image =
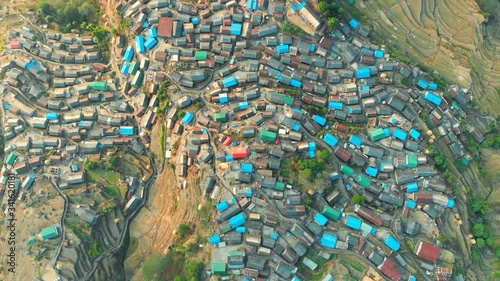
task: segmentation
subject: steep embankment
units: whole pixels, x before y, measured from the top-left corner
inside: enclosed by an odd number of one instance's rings
[[[397,46],[404,56],[408,55],[416,62],[440,73],[447,80],[465,87],[470,87],[479,105],[484,111],[496,116],[500,115],[500,56],[500,5],[498,1],[485,1],[492,2],[490,6],[482,10],[474,0],[377,0],[375,1],[358,1],[355,7],[359,13],[368,17],[367,24],[373,28],[376,40],[391,46]],[[381,34],[388,34],[391,36],[376,36]]]

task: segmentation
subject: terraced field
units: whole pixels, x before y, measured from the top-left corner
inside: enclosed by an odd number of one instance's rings
[[[415,62],[428,68],[439,72],[446,80],[465,87],[471,87],[477,103],[484,111],[496,116],[500,115],[500,23],[500,2],[488,1],[487,13],[483,12],[475,0],[371,0],[369,1],[357,1],[353,15],[365,15],[364,22],[371,26],[374,34],[379,37],[379,42],[398,47],[402,56],[408,56]]]

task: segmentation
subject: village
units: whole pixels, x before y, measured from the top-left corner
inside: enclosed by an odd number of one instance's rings
[[[164,119],[166,135],[162,147],[162,156],[173,168],[178,179],[177,188],[186,189],[188,175],[199,176],[200,193],[218,209],[208,247],[213,247],[212,260],[206,268],[207,280],[349,280],[458,280],[465,280],[453,270],[456,252],[439,241],[444,228],[460,228],[461,219],[456,209],[452,187],[439,174],[439,164],[434,158],[432,145],[443,142],[458,161],[467,166],[471,159],[464,146],[470,134],[476,143],[484,142],[484,128],[462,110],[473,100],[467,89],[456,86],[442,88],[425,72],[392,59],[385,47],[370,43],[368,36],[371,30],[354,18],[329,32],[320,15],[306,2],[277,0],[219,1],[194,5],[169,0],[133,1],[116,3],[115,9],[132,22],[129,38],[120,35],[113,38],[115,54],[109,65],[103,64],[96,40],[92,36],[60,33],[26,26],[12,29],[5,48],[9,61],[1,65],[4,80],[0,87],[6,155],[0,179],[4,207],[8,199],[5,189],[8,174],[15,174],[19,205],[26,209],[42,195],[41,183],[56,186],[58,191],[88,190],[96,163],[103,161],[113,166],[133,157],[140,167],[126,173],[120,189],[121,206],[109,205],[109,200],[81,199],[77,192],[67,194],[71,203],[64,210],[87,225],[94,225],[99,215],[116,207],[116,228],[105,239],[110,246],[118,240],[125,219],[143,204],[150,179],[156,169],[149,152],[153,125]],[[52,220],[41,229],[32,229],[24,247],[50,240],[54,271],[65,280],[75,280],[90,270],[90,261],[67,253],[80,237],[72,228],[63,235],[61,223]],[[281,31],[287,17],[304,26],[305,35],[299,36]],[[340,264],[349,271],[345,276],[336,271]],[[64,266],[69,261],[79,264],[72,267]],[[103,176],[102,183],[111,181],[109,177]]]

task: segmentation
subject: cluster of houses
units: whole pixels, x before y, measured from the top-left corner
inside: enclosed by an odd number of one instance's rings
[[[5,148],[5,158],[1,173],[0,188],[4,206],[8,199],[5,190],[8,174],[16,174],[15,190],[19,200],[23,201],[32,194],[33,186],[38,180],[47,175],[55,178],[60,188],[66,188],[86,183],[86,175],[82,163],[85,159],[119,147],[127,147],[135,153],[143,154],[150,141],[149,135],[146,131],[155,122],[154,115],[132,115],[136,104],[120,97],[115,79],[104,79],[109,71],[108,67],[99,63],[99,52],[92,36],[79,36],[72,34],[61,35],[50,31],[44,34],[43,39],[35,36],[30,28],[24,27],[20,29],[13,29],[10,33],[11,44],[6,49],[11,60],[1,66],[4,80],[0,88],[3,99],[3,113]],[[125,212],[133,210],[138,204],[135,199],[142,200],[144,194],[143,187],[133,180],[128,185],[127,203],[125,207]],[[76,209],[75,214],[87,223],[94,224],[96,220],[96,212],[86,207]]]
[[[181,179],[205,164],[215,164],[218,176],[210,175],[202,179],[200,187],[206,196],[219,201],[216,232],[209,240],[215,248],[210,274],[226,276],[233,274],[245,278],[280,278],[286,280],[308,280],[300,265],[314,271],[319,267],[308,254],[310,247],[319,248],[321,259],[329,260],[333,249],[350,251],[391,280],[415,280],[407,260],[417,261],[426,274],[447,281],[454,272],[440,261],[453,254],[435,244],[438,233],[423,235],[425,228],[434,226],[441,232],[455,203],[447,187],[433,167],[433,161],[425,153],[425,144],[437,141],[433,133],[425,131],[417,121],[424,112],[456,157],[467,165],[469,159],[463,145],[466,137],[459,120],[471,98],[466,90],[455,87],[446,88],[453,101],[445,99],[442,90],[420,71],[393,61],[383,48],[367,40],[370,30],[354,18],[328,35],[319,15],[305,2],[294,1],[288,10],[285,1],[250,0],[245,2],[221,0],[193,5],[169,0],[117,2],[115,9],[133,21],[129,32],[135,37],[129,45],[125,37],[119,35],[114,42],[123,55],[117,79],[101,79],[109,69],[99,63],[100,54],[92,37],[46,33],[47,40],[39,42],[30,28],[13,29],[9,52],[16,58],[1,67],[6,76],[0,90],[4,97],[4,128],[6,158],[1,172],[0,183],[4,190],[9,171],[20,176],[16,182],[21,201],[44,171],[57,176],[61,187],[85,183],[85,173],[78,165],[80,159],[121,145],[142,155],[150,141],[148,132],[156,121],[159,85],[168,80],[182,90],[165,115],[167,132],[186,141],[175,153],[175,174]],[[281,174],[285,159],[296,155],[306,159],[317,158],[320,149],[330,150],[338,171],[330,175],[334,191],[313,190],[307,195],[293,187]],[[316,33],[312,40],[282,33],[279,26],[287,14],[297,16]],[[136,210],[144,196],[144,188],[137,178],[129,178],[124,214]],[[89,225],[96,222],[96,213],[83,206],[74,213]],[[406,244],[401,238],[403,233],[417,242],[413,253],[400,251]],[[484,139],[481,131],[469,125],[469,132],[478,143]],[[393,228],[394,213],[402,213],[401,226]],[[352,206],[349,197],[362,196],[365,203]],[[409,80],[413,87],[405,88],[398,85],[402,78]],[[306,196],[314,198],[314,204],[306,204]],[[232,193],[223,192],[223,185],[230,186]],[[333,280],[334,276],[327,274],[323,280]],[[169,146],[166,157],[174,156]],[[123,78],[123,87],[114,85]]]

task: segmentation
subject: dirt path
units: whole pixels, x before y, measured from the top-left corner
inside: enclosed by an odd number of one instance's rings
[[[152,187],[150,201],[141,211],[141,212],[134,220],[130,228],[131,245],[125,264],[125,268],[127,276],[133,276],[132,280],[142,280],[142,269],[137,270],[148,257],[153,253],[164,254],[168,252],[168,247],[174,243],[176,238],[175,234],[180,224],[188,222],[196,223],[197,219],[197,209],[201,198],[199,186],[193,186],[193,177],[188,178],[188,188],[180,191],[176,176],[171,168],[166,168]]]

